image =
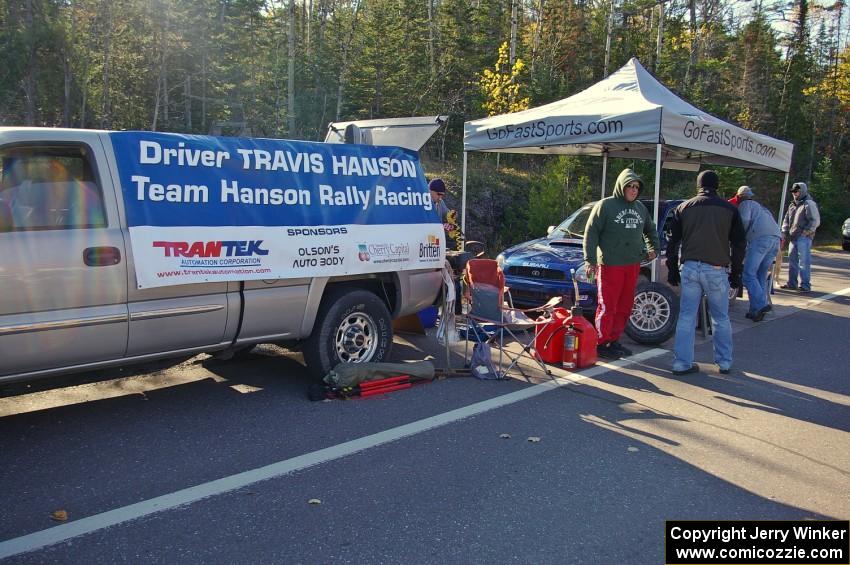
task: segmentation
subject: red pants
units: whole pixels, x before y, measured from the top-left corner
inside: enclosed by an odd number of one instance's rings
[[[598,343],[602,345],[618,340],[622,334],[632,311],[634,296],[640,264],[630,265],[599,265],[597,271],[597,308],[595,318],[595,323],[598,335]]]

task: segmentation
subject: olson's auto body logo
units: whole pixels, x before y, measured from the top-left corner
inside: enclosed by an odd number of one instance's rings
[[[427,243],[419,243],[419,256],[420,260],[429,261],[438,261],[440,253],[440,240],[438,236],[430,235],[428,237]]]
[[[358,259],[362,262],[366,262],[370,261],[371,256],[370,255],[367,244],[358,244]]]

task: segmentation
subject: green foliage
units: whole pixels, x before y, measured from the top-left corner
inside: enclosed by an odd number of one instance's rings
[[[548,226],[559,224],[571,213],[584,204],[598,198],[599,194],[592,194],[592,187],[589,177],[584,171],[580,160],[575,157],[560,156],[550,159],[540,176],[531,181],[526,219],[527,232],[521,235],[520,240],[545,235]]]
[[[722,119],[795,143],[791,178],[812,181],[815,196],[838,214],[845,214],[850,184],[850,50],[843,39],[849,7],[844,3],[816,11],[809,0],[793,0],[793,11],[753,2],[746,12],[729,0],[705,3],[665,3],[661,55],[656,62],[659,3],[634,0],[613,3],[561,0],[517,3],[516,65],[509,69],[507,47],[511,34],[511,3],[500,0],[122,0],[0,0],[0,124],[111,128],[322,139],[331,120],[445,114],[450,121],[421,152],[457,175],[463,147],[464,121],[555,101],[576,93],[602,78],[609,20],[612,24],[609,73],[634,56],[684,99]],[[541,234],[584,200],[597,198],[601,176],[599,159],[502,156],[503,170],[495,170],[495,155],[471,158],[469,197],[471,205],[467,230],[496,247]],[[722,194],[729,196],[739,184],[751,184],[765,204],[778,207],[782,176],[775,173],[720,168]],[[689,197],[694,193],[694,173],[665,170],[660,178],[662,198]],[[607,190],[622,167],[634,167],[651,188],[655,177],[654,163],[611,159]],[[782,14],[790,17],[788,29],[773,26]],[[294,65],[294,92],[289,92],[289,64]]]
[[[817,202],[821,217],[821,225],[818,232],[833,237],[838,237],[844,220],[850,217],[850,195],[846,190],[842,190],[841,183],[833,175],[833,166],[830,157],[824,157],[819,163],[814,175],[813,183],[809,187],[812,198]]]

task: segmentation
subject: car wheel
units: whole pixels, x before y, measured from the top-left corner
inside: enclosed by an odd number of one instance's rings
[[[342,362],[381,362],[389,356],[393,340],[391,316],[385,304],[373,293],[363,290],[356,290],[349,288],[339,288],[332,291],[325,297],[319,310],[312,334],[307,340],[303,349],[304,358],[308,368],[313,375],[320,378],[325,376],[333,367]]]
[[[625,329],[626,334],[637,343],[649,345],[661,344],[672,336],[675,332],[679,304],[678,297],[669,286],[656,282],[644,282],[639,284],[636,290],[632,313]]]
[[[842,243],[842,249],[845,251],[850,251],[850,242],[844,241]]]

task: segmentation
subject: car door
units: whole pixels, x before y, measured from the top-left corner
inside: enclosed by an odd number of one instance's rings
[[[0,324],[0,379],[119,359],[125,354],[128,334],[127,289],[127,264],[114,194],[105,189],[98,164],[104,162],[104,151],[96,133],[47,130],[8,130],[0,134]]]
[[[129,315],[129,328],[127,357],[149,357],[163,354],[206,349],[230,342],[239,324],[240,296],[238,283],[218,282],[157,287],[153,288],[139,288],[129,230],[125,228],[124,235],[127,245],[128,280],[127,299]],[[111,140],[105,135],[104,142],[107,148],[109,170],[116,187],[119,213],[123,220],[125,212],[117,164],[115,160]]]

